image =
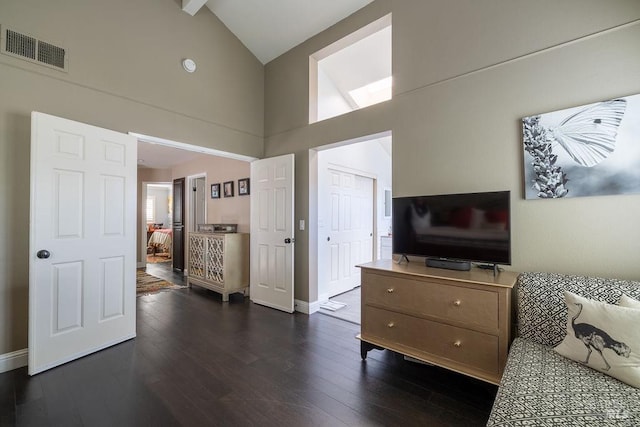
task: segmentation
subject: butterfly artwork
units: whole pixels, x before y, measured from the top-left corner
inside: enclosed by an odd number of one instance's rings
[[[525,158],[525,177],[527,181],[526,198],[557,198],[593,195],[626,193],[632,187],[630,192],[638,192],[637,178],[626,172],[623,164],[628,164],[630,159],[625,157],[631,152],[631,159],[637,159],[636,170],[640,165],[640,135],[635,134],[635,141],[630,136],[628,131],[634,129],[632,124],[625,130],[623,126],[631,106],[634,114],[640,114],[640,95],[610,100],[579,107],[522,118]],[[620,132],[624,131],[624,142],[620,137]],[[636,123],[640,117],[636,116]]]

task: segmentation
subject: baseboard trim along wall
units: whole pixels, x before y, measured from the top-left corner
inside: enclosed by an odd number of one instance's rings
[[[311,303],[304,301],[298,300],[294,300],[294,311],[300,312],[306,314],[312,314],[318,311],[320,307],[320,302],[316,301]]]
[[[12,352],[0,355],[0,373],[6,372],[15,369],[22,367],[27,366],[28,362],[28,349],[23,349]]]

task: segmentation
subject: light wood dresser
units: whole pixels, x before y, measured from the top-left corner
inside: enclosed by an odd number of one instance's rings
[[[188,282],[189,286],[194,284],[222,294],[222,301],[228,301],[230,293],[242,292],[246,297],[249,289],[249,234],[245,233],[189,233],[189,253]]]
[[[415,262],[400,265],[392,261],[381,260],[358,266],[362,268],[361,292],[361,334],[357,336],[361,341],[361,356],[365,360],[369,349],[387,349],[495,384],[499,384],[506,361],[511,338],[511,296],[518,274],[514,272],[500,272],[494,277],[493,271],[474,268],[470,271],[458,271],[430,268],[421,263]]]

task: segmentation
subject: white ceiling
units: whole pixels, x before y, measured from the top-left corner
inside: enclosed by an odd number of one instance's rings
[[[312,0],[208,0],[206,5],[242,42],[264,65],[294,47],[345,18],[373,1],[374,0],[326,0],[322,1]]]

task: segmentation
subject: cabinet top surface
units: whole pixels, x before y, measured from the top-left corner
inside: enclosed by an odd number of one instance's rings
[[[495,277],[492,270],[486,270],[473,267],[468,271],[458,271],[427,267],[423,263],[413,262],[398,264],[391,260],[378,260],[369,263],[357,265],[364,270],[373,270],[381,272],[398,273],[415,276],[463,282],[512,288],[515,284],[519,273],[508,271],[499,272]]]

